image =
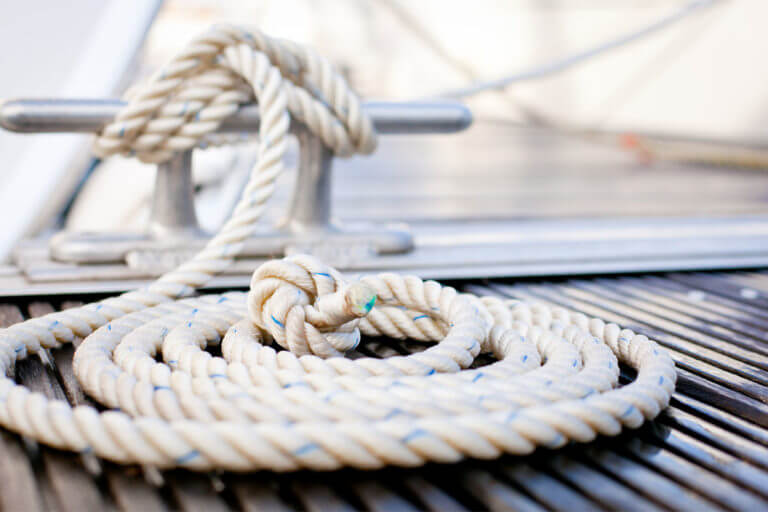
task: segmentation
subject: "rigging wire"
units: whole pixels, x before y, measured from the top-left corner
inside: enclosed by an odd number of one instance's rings
[[[675,23],[704,8],[710,7],[722,0],[698,0],[686,4],[678,10],[638,30],[590,49],[536,68],[487,83],[496,84],[504,81],[504,85],[494,85],[481,89],[478,84],[465,89],[466,93],[453,97],[464,97],[488,91],[503,94],[506,99],[512,100],[525,117],[526,124],[545,128],[566,135],[619,145],[623,149],[636,153],[641,160],[648,161],[652,159],[671,160],[712,165],[747,168],[768,168],[768,155],[765,148],[750,141],[742,143],[724,140],[700,140],[684,137],[671,137],[666,134],[615,133],[600,130],[595,126],[581,126],[568,124],[544,114],[533,107],[510,97],[506,85],[516,82],[533,80],[563,71],[590,58],[637,41]],[[450,53],[446,48],[418,19],[405,9],[395,0],[378,0],[387,6],[404,27],[412,33],[437,56],[471,80],[477,80],[478,73],[468,64]],[[664,53],[665,61],[669,61],[671,55],[679,56],[682,49],[690,45],[676,46],[677,51]],[[504,118],[484,118],[486,121],[519,124]],[[654,59],[651,65],[658,66],[658,60]],[[651,76],[646,70],[641,75]],[[450,96],[449,92],[438,96]]]
[[[481,78],[479,73],[469,64],[452,54],[431,32],[422,22],[407,9],[400,5],[397,0],[378,0],[378,3],[387,7],[401,25],[418,39],[434,54],[465,77],[469,81],[477,81]],[[507,90],[495,90],[494,92],[511,105],[519,110],[527,120],[532,121],[537,119],[538,115],[523,102],[514,96]]]
[[[625,46],[643,39],[693,15],[715,5],[724,0],[694,0],[675,11],[641,28],[577,53],[529,69],[492,80],[479,82],[465,87],[442,92],[432,96],[443,98],[464,98],[488,91],[504,89],[511,84],[539,79],[565,71],[574,66],[597,56]]]

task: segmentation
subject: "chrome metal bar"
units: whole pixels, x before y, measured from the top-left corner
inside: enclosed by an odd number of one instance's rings
[[[331,203],[330,184],[333,155],[300,124],[293,124],[292,131],[298,135],[301,149],[298,181],[293,202],[286,219],[275,230],[255,236],[252,244],[247,244],[242,255],[247,257],[279,254],[300,247],[306,252],[328,250],[328,246],[344,247],[345,254],[374,251],[383,254],[407,252],[413,248],[413,238],[406,228],[366,226],[355,228],[336,226],[331,221]],[[74,263],[105,263],[125,261],[138,265],[146,259],[144,253],[172,253],[181,247],[187,251],[205,238],[198,225],[194,207],[194,194],[191,175],[191,151],[186,151],[158,167],[149,233],[140,236],[130,233],[109,237],[94,237],[86,233],[62,233],[50,240],[51,256],[60,261]],[[0,105],[0,126],[8,130],[27,133],[48,133],[97,132],[113,119],[125,103],[119,100],[40,99],[11,100]],[[365,102],[362,107],[371,115],[377,132],[384,134],[450,133],[460,131],[472,124],[471,112],[460,103],[449,101],[410,103],[382,102]],[[259,124],[258,105],[246,105],[221,124],[220,132],[240,132],[257,131]]]
[[[192,150],[182,152],[169,161],[158,165],[156,176],[149,229],[152,235],[158,238],[181,238],[193,236],[202,236],[202,232],[199,226],[195,210],[194,184],[192,178]]]
[[[9,131],[29,133],[50,133],[97,132],[113,119],[125,102],[114,99],[18,99],[4,102],[0,107],[0,126]],[[471,125],[472,117],[470,110],[460,103],[452,101],[418,102],[379,102],[369,101],[363,103],[363,107],[372,118],[377,131],[383,134],[406,133],[410,134],[427,133],[449,133],[461,131]],[[257,131],[259,123],[259,114],[257,105],[247,105],[242,107],[232,116],[223,122],[219,132]]]
[[[296,181],[294,193],[284,227],[289,231],[302,232],[314,229],[328,227],[331,223],[331,175],[333,154],[321,141],[304,127],[300,127],[295,130],[301,148],[299,156],[300,160],[298,169],[299,175]]]

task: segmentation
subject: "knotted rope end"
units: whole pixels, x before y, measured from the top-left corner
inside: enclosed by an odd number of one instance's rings
[[[350,284],[345,291],[345,299],[351,310],[357,317],[364,317],[372,310],[377,300],[377,296],[375,291],[370,285],[360,282]]]

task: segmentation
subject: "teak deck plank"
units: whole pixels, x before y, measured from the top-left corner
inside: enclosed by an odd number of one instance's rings
[[[669,346],[680,367],[680,380],[671,408],[652,424],[614,439],[601,439],[586,446],[575,445],[559,451],[540,450],[530,457],[436,465],[407,470],[394,468],[368,473],[347,470],[328,474],[197,474],[181,470],[162,473],[134,466],[124,467],[90,457],[60,452],[0,431],[0,510],[63,510],[117,509],[137,512],[173,509],[207,512],[219,510],[465,510],[599,510],[603,509],[742,510],[768,509],[768,404],[758,400],[766,395],[759,349],[768,338],[758,330],[766,321],[761,301],[737,296],[744,286],[760,291],[768,285],[767,273],[715,275],[710,283],[704,274],[663,277],[654,276],[509,285],[494,283],[468,285],[468,291],[542,300],[622,322],[637,330],[646,329]],[[17,363],[16,380],[49,397],[66,400],[73,404],[94,404],[79,387],[71,366],[74,345],[50,350],[51,368],[35,356]],[[33,317],[76,304],[68,300],[58,305],[43,301],[0,305],[1,327],[23,320],[25,310]],[[385,357],[424,348],[414,343],[374,339],[360,351],[372,357]],[[706,329],[708,321],[718,329]]]
[[[0,429],[0,479],[3,483],[3,488],[0,494],[0,510],[43,510],[43,504],[30,459],[20,438]],[[23,317],[19,308],[15,305],[1,304],[0,309],[0,327],[6,327],[22,321]]]
[[[56,501],[57,509],[64,511],[103,510],[109,508],[108,503],[104,502],[93,476],[87,471],[82,463],[70,454],[42,446],[40,450],[44,468]],[[17,380],[31,389],[43,393],[48,399],[66,400],[66,395],[57,380],[39,358],[28,358],[17,365]],[[56,310],[49,304],[36,302],[29,305],[28,311],[31,317],[38,317]]]

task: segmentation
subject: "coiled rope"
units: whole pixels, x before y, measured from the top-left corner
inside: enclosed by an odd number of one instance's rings
[[[213,130],[251,91],[261,113],[258,162],[231,219],[197,256],[145,288],[77,308],[25,321],[0,332],[0,369],[7,374],[17,359],[82,338],[74,359],[74,371],[83,389],[111,411],[48,399],[5,377],[0,383],[0,425],[56,448],[93,454],[116,462],[168,468],[289,471],[298,469],[377,468],[386,465],[407,466],[531,452],[537,446],[559,447],[570,441],[590,442],[597,434],[612,435],[656,416],[670,399],[676,376],[672,359],[647,337],[562,309],[470,295],[416,277],[383,274],[347,284],[338,272],[307,255],[264,263],[253,275],[250,292],[192,297],[194,290],[232,262],[263,210],[281,168],[290,113],[341,155],[374,150],[373,127],[345,82],[325,60],[296,45],[229,27],[218,27],[197,40],[133,96],[128,106],[96,141],[100,154],[133,153],[148,161],[161,161],[194,145]],[[360,342],[361,333],[432,342],[422,352],[383,359],[343,357]],[[637,378],[627,386],[618,387],[619,361],[637,369]],[[498,361],[484,367],[469,369],[480,353],[492,353]],[[204,348],[220,343],[222,357],[214,357]]]

